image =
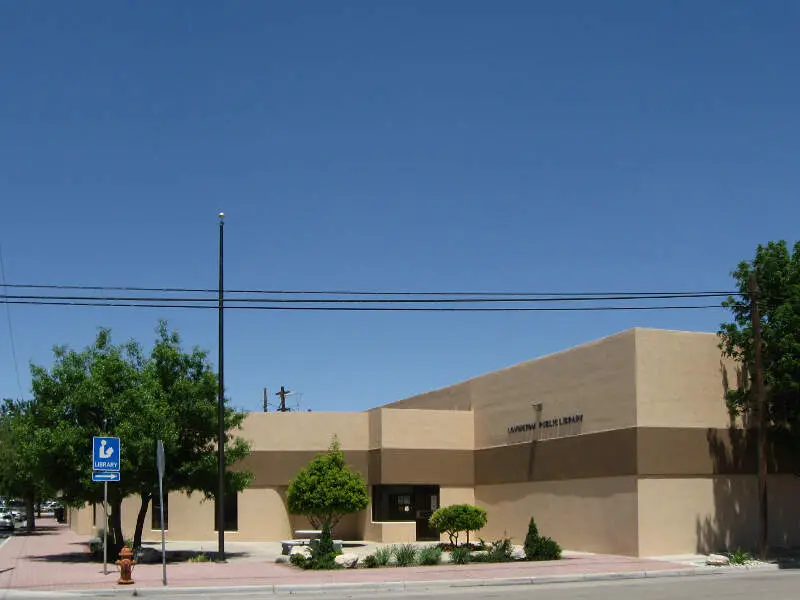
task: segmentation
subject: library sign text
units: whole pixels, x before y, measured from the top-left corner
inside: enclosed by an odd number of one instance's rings
[[[508,427],[508,433],[510,434],[531,431],[538,429],[546,429],[583,422],[583,414],[575,414],[552,419],[543,420],[536,422],[524,423],[512,425]]]

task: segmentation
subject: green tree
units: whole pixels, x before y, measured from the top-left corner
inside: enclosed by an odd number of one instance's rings
[[[7,497],[24,499],[26,511],[26,530],[30,532],[35,529],[35,505],[49,492],[46,477],[42,474],[39,459],[40,453],[34,442],[35,437],[34,406],[31,401],[20,400],[16,401],[4,400],[0,408],[0,494]]]
[[[487,519],[487,511],[480,507],[468,504],[442,506],[432,514],[428,522],[432,528],[439,533],[446,533],[452,545],[457,546],[460,532],[467,532],[467,543],[469,543],[469,532],[478,531],[486,525]]]
[[[91,482],[91,447],[93,435],[113,435],[121,438],[121,482],[108,484],[110,514],[109,532],[113,553],[124,545],[121,512],[122,500],[134,494],[141,499],[134,534],[134,546],[140,546],[146,512],[157,482],[155,451],[158,438],[164,442],[167,467],[164,480],[164,491],[200,492],[207,498],[214,498],[217,479],[216,445],[217,429],[217,378],[207,360],[207,354],[198,348],[186,353],[181,347],[178,334],[167,329],[166,323],[159,322],[156,343],[148,357],[133,340],[121,345],[112,344],[109,330],[101,330],[93,344],[81,351],[55,348],[52,368],[32,366],[32,381],[36,410],[35,447],[48,450],[40,455],[42,470],[62,493],[68,505],[79,506],[102,499],[102,485]],[[249,445],[229,432],[239,427],[244,416],[226,405],[225,422],[229,433],[226,441],[226,465],[233,465],[249,454]],[[228,471],[228,486],[238,491],[250,483],[251,473]]]
[[[791,250],[785,240],[758,246],[753,261],[742,261],[732,274],[741,295],[728,298],[723,304],[733,313],[733,321],[721,325],[719,332],[722,352],[741,363],[742,375],[736,387],[728,392],[727,402],[731,415],[748,417],[755,404],[751,383],[754,365],[753,354],[753,337],[748,282],[752,272],[758,284],[762,334],[762,354],[769,423],[774,435],[800,447],[800,241]]]
[[[333,528],[344,515],[358,512],[368,507],[369,499],[366,483],[359,473],[350,471],[345,461],[338,439],[334,438],[327,452],[316,456],[306,467],[299,471],[290,483],[287,494],[287,503],[289,514],[306,516],[314,528],[324,530]]]

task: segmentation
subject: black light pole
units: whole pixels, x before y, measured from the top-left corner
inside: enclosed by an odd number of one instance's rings
[[[224,447],[226,434],[224,420],[224,353],[223,338],[224,328],[223,305],[223,250],[224,228],[224,212],[219,212],[219,274],[218,297],[219,302],[218,311],[218,345],[219,353],[218,360],[219,366],[218,387],[218,424],[219,428],[218,437],[218,491],[216,500],[218,536],[218,547],[217,562],[225,562],[224,540],[225,526],[224,520],[225,486],[225,466]]]

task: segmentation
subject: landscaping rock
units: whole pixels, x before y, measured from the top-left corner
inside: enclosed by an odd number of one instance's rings
[[[275,562],[279,564],[285,564],[290,562],[289,556],[281,555],[277,557],[276,556]]]
[[[714,554],[710,554],[706,560],[706,564],[710,566],[728,566],[730,563],[730,559],[724,555]]]
[[[312,555],[310,547],[306,546],[294,546],[290,551],[290,556],[301,554],[305,557],[311,559]]]
[[[358,562],[359,558],[358,554],[348,553],[343,554],[335,556],[335,563],[340,566],[344,568],[355,568]]]
[[[511,560],[524,560],[526,557],[523,545],[513,545],[511,553]]]

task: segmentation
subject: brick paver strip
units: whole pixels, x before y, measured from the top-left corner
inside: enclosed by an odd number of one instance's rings
[[[551,562],[479,563],[466,566],[446,565],[423,567],[367,569],[304,572],[287,565],[253,561],[232,561],[226,564],[206,563],[176,563],[167,565],[169,587],[197,587],[350,583],[474,580],[587,575],[602,573],[625,573],[667,571],[692,568],[687,566],[668,562],[608,555],[582,555]],[[117,587],[118,569],[110,559],[108,575],[103,575],[102,563],[87,562],[88,550],[85,536],[79,536],[65,525],[56,524],[53,520],[43,519],[38,531],[32,535],[18,535],[11,538],[0,548],[0,589],[19,588],[46,590],[92,589]],[[133,575],[137,587],[161,587],[161,564],[136,565]]]

